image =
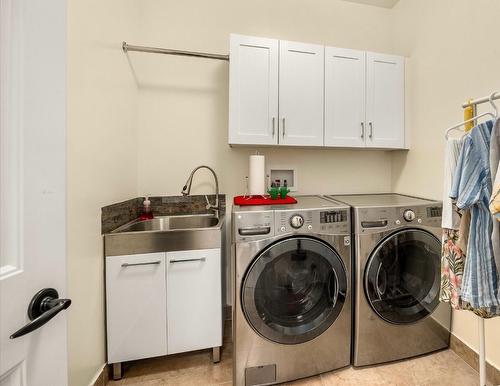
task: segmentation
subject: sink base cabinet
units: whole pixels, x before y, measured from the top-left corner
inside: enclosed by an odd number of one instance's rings
[[[165,253],[154,253],[152,254],[106,257],[106,287],[107,331],[108,359],[109,363],[113,363],[163,355],[167,355],[167,335],[165,327],[167,315],[166,310]]]
[[[221,266],[221,249],[213,249],[171,252],[166,252],[106,257],[106,279],[107,343],[108,363],[117,365],[112,369],[121,368],[121,362],[195,350],[212,348],[216,354],[222,345],[222,331],[223,327],[222,310]],[[120,379],[121,371],[114,371]],[[214,361],[218,361],[217,355],[214,356]]]
[[[168,320],[167,325],[168,347],[167,353],[172,354],[220,346],[222,341],[222,298],[221,280],[213,280],[220,277],[221,272],[220,249],[210,249],[206,250],[200,250],[173,252],[168,252],[166,265],[167,275],[167,304]]]

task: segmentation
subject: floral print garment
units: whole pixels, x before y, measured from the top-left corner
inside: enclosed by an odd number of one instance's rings
[[[458,247],[457,242],[459,238],[459,231],[452,229],[443,229],[441,263],[441,284],[440,301],[445,302],[449,302],[452,308],[457,309],[462,309],[460,298],[460,291],[465,260],[465,255],[462,250]]]
[[[461,286],[466,257],[464,253],[457,243],[459,239],[459,231],[452,229],[443,229],[441,263],[441,281],[440,302],[449,302],[452,308],[458,310],[468,310],[483,318],[491,318],[500,314],[500,309],[496,308],[473,308],[469,303],[464,301],[460,296],[461,290]]]

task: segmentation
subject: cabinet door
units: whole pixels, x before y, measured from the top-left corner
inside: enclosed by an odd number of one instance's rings
[[[365,84],[366,76],[365,59],[366,53],[361,51],[329,47],[325,47],[325,146],[365,147]]]
[[[287,145],[312,146],[323,146],[323,136],[324,127],[323,123],[324,93],[324,47],[319,45],[305,44],[286,41],[280,41],[279,105],[280,117],[279,125],[280,129],[279,143]]]
[[[367,130],[368,135],[367,142],[367,146],[371,147],[386,148],[403,148],[405,139],[404,120],[404,57],[395,56],[375,53],[367,53],[367,121],[368,125]]]
[[[167,355],[166,313],[165,258],[165,253],[154,253],[150,254],[106,257],[106,295],[108,362],[113,363],[163,355]]]
[[[167,252],[167,288],[168,332],[168,354],[221,346],[222,338],[221,249],[208,249],[206,250],[199,250],[172,252]]]
[[[230,66],[229,109],[229,144],[277,144],[278,94],[278,40],[262,38],[257,38],[238,35],[230,35]]]

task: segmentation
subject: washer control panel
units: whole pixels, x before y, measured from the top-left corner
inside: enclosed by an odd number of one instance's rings
[[[273,211],[263,211],[260,212],[233,213],[233,240],[238,241],[253,240],[271,237],[275,235],[274,216]]]
[[[316,209],[312,210],[306,210],[298,211],[288,210],[276,211],[275,215],[276,235],[288,233],[292,232],[326,234],[348,234],[350,231],[350,218],[348,209],[330,210],[325,210]]]
[[[293,215],[290,219],[290,224],[292,227],[293,228],[297,229],[301,228],[304,224],[304,218],[299,214],[295,215]]]
[[[415,220],[416,216],[415,212],[411,209],[406,209],[403,213],[403,215],[404,219],[408,222]]]

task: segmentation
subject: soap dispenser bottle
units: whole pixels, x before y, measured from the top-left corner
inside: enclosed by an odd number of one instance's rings
[[[145,198],[143,202],[143,207],[142,205],[140,216],[139,218],[141,221],[153,219],[154,216],[153,215],[151,208],[151,201],[150,201],[148,196],[145,196]]]

